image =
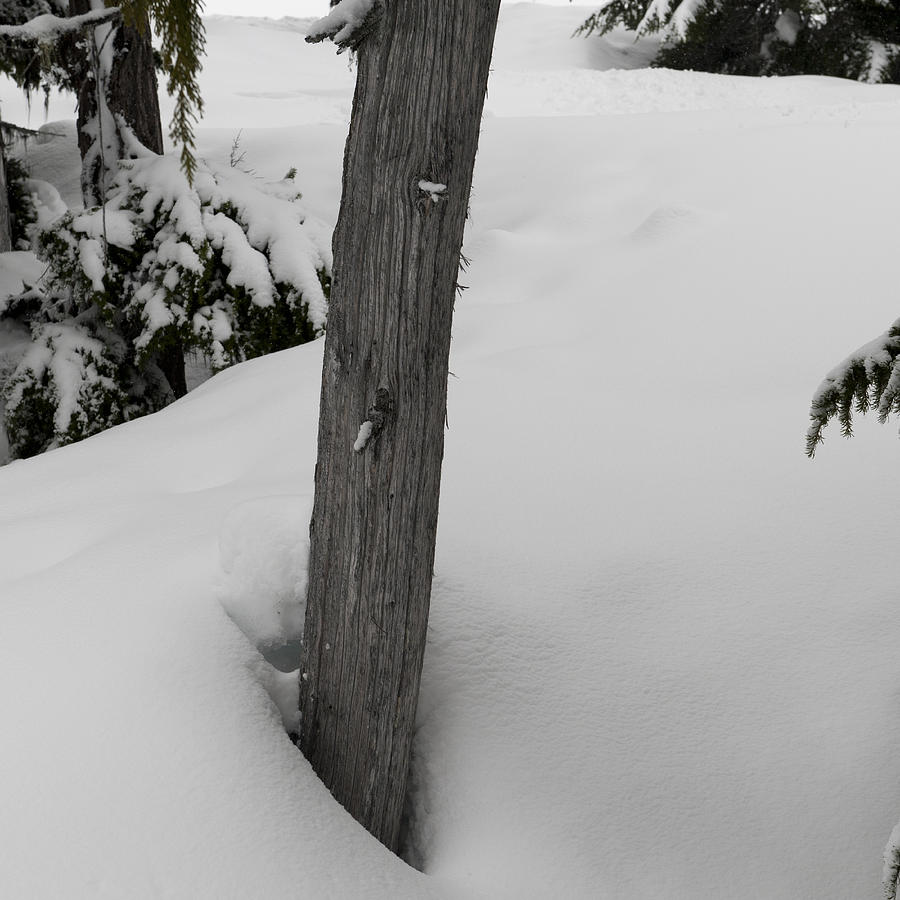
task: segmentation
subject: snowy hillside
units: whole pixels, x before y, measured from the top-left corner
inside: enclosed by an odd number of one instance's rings
[[[363,898],[851,900],[880,897],[881,850],[900,814],[900,658],[897,636],[900,469],[896,427],[862,421],[851,444],[831,430],[814,463],[802,454],[810,394],[830,367],[900,316],[896,268],[900,89],[812,78],[758,80],[633,68],[645,57],[620,34],[610,43],[567,39],[588,8],[503,5],[464,254],[472,260],[456,310],[435,586],[415,749],[413,841],[424,875],[389,855],[336,805],[288,740],[277,702],[291,715],[293,683],[264,662],[254,646],[297,637],[314,458],[321,342],[228,369],[165,411],[44,456],[0,468],[0,770],[0,894],[15,898]],[[204,83],[208,117],[198,136],[202,156],[222,162],[240,128],[248,165],[274,179],[293,166],[310,210],[334,223],[354,73],[325,46],[303,43],[304,20],[211,19]],[[37,177],[72,178],[72,153],[35,149]],[[3,113],[15,119],[13,91],[2,89]],[[5,279],[25,262],[0,258]],[[50,119],[72,117],[56,100]]]

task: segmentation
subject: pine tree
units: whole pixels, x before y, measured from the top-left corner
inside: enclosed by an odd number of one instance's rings
[[[652,65],[663,67],[745,75],[820,74],[854,79],[893,82],[900,80],[900,0],[679,0],[613,0],[588,18],[579,29],[580,34],[604,33],[620,25],[642,34],[659,33],[663,40]]]
[[[500,0],[344,0],[308,34],[308,41],[328,37],[358,53],[358,75],[344,166],[342,203],[334,239],[335,261],[323,374],[305,628],[301,666],[301,748],[328,788],[353,816],[389,847],[396,848],[407,780],[430,597],[445,420],[451,318],[480,121]]]

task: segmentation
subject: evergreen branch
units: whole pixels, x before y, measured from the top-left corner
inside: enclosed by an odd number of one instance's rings
[[[900,413],[900,320],[897,320],[887,332],[857,350],[828,374],[813,396],[810,412],[811,423],[806,436],[806,454],[813,458],[818,445],[824,442],[822,431],[831,419],[836,418],[845,437],[853,436],[853,413],[864,414],[871,409],[876,409],[879,422],[884,423],[892,413]]]
[[[671,18],[673,11],[673,4],[667,0],[651,0],[649,5],[641,0],[606,0],[574,31],[573,36],[589,36],[594,33],[603,36],[619,25],[640,35],[661,30]]]
[[[194,125],[203,114],[203,103],[198,80],[206,42],[205,31],[202,19],[202,0],[123,0],[122,9],[126,23],[137,26],[149,14],[161,39],[160,52],[163,70],[167,76],[167,91],[175,100],[175,107],[169,129],[171,141],[181,146],[181,164],[189,182],[192,183],[196,168]]]
[[[60,132],[40,131],[13,124],[5,121],[0,121],[0,138],[5,142],[10,142],[18,138],[25,140],[34,137],[45,137],[45,136],[60,137],[64,135]]]
[[[40,15],[21,25],[0,25],[0,37],[5,37],[19,42],[44,44],[54,42],[63,35],[79,32],[120,18],[121,12],[118,7],[110,7],[105,9],[95,10],[74,17],[61,17],[50,14]]]

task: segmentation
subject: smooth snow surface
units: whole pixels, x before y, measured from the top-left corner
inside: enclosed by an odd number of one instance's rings
[[[862,419],[849,445],[831,427],[814,463],[802,454],[810,396],[828,369],[899,316],[896,263],[900,89],[813,78],[755,80],[653,70],[591,69],[641,45],[567,40],[585,9],[503,6],[464,252],[471,261],[456,310],[436,574],[415,751],[412,850],[426,874],[409,869],[358,828],[325,791],[287,738],[295,688],[256,652],[295,644],[302,611],[322,343],[228,369],[165,411],[65,449],[0,469],[0,764],[0,894],[13,898],[439,898],[633,900],[862,900],[880,897],[881,851],[900,815],[900,655],[897,651],[899,451],[895,429]],[[248,165],[273,180],[293,166],[308,209],[334,224],[353,74],[331,48],[304,44],[302,20],[212,19],[204,87],[211,118],[199,133],[201,155],[221,164],[239,130]],[[34,156],[34,177],[57,183]]]

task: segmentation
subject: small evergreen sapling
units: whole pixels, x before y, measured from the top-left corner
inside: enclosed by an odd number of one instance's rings
[[[6,426],[12,456],[21,458],[37,454],[51,446],[72,443],[126,420],[139,407],[121,386],[124,353],[115,354],[115,342],[102,329],[71,319],[42,325],[32,344],[4,390],[6,406]]]
[[[324,332],[331,262],[328,230],[307,218],[291,179],[269,185],[235,169],[216,170],[198,161],[191,185],[176,158],[149,155],[121,163],[106,204],[80,213],[68,213],[37,235],[37,253],[49,266],[39,286],[8,302],[0,314],[30,324],[34,342],[4,389],[6,427],[13,457],[22,457],[77,440],[121,422],[160,409],[175,397],[165,373],[164,356],[175,345],[205,354],[213,370],[313,339]]]

